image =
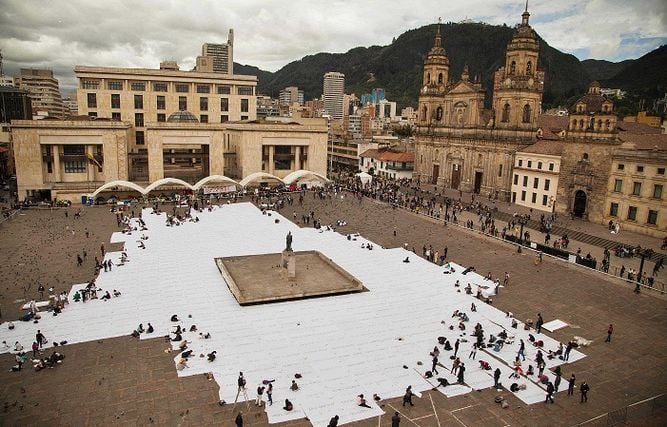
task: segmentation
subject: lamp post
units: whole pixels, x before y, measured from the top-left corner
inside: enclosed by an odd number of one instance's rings
[[[646,258],[650,258],[653,254],[653,250],[649,248],[645,248],[638,251],[638,253],[641,258],[640,266],[637,278],[636,279],[636,285],[634,291],[636,294],[640,293],[641,282],[641,278],[643,273],[644,263]]]
[[[517,215],[517,219],[519,223],[521,226],[519,239],[519,243],[523,245],[524,237],[524,226],[528,223],[529,217],[529,215],[525,214],[520,214],[522,215]]]

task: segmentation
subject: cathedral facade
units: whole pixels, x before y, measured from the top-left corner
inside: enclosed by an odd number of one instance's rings
[[[467,65],[458,80],[451,79],[449,73],[449,60],[443,46],[439,28],[435,37],[435,41],[424,62],[423,83],[420,90],[415,157],[414,179],[420,182],[433,184],[440,188],[449,188],[484,194],[493,193],[503,200],[509,200],[514,154],[534,141],[537,128],[537,118],[540,113],[545,73],[537,69],[539,54],[539,45],[535,33],[528,23],[530,15],[527,10],[522,15],[522,21],[507,47],[505,65],[494,74],[493,102],[491,111],[484,108],[485,91],[477,81],[471,81]]]

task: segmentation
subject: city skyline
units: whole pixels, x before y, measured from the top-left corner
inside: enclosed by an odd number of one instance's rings
[[[359,4],[346,1],[326,2],[292,2],[288,3],[251,1],[211,2],[165,2],[145,1],[133,4],[121,0],[106,2],[103,7],[87,2],[55,2],[35,8],[32,2],[4,1],[5,11],[0,17],[0,41],[6,74],[17,74],[21,67],[53,69],[65,93],[75,89],[74,65],[87,65],[156,68],[162,59],[176,60],[183,69],[192,69],[202,43],[224,43],[230,28],[236,31],[235,61],[273,72],[291,62],[319,52],[345,52],[357,46],[386,45],[405,31],[434,23],[441,17],[443,22],[469,19],[494,24],[516,25],[524,6],[522,1],[494,0],[475,0],[463,5],[448,6],[446,10],[436,1],[422,1],[419,6],[372,1]],[[581,4],[573,0],[556,3],[540,0],[530,2],[531,25],[553,47],[576,56],[581,60],[590,58],[614,61],[637,58],[667,42],[667,5],[653,0],[635,4],[614,0],[596,0]],[[220,16],[219,20],[211,21],[209,16]]]

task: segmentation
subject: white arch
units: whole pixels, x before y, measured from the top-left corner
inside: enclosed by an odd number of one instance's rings
[[[203,186],[212,181],[221,181],[236,185],[237,186],[241,186],[238,182],[228,177],[221,175],[212,175],[202,179],[196,183],[195,183],[193,187],[195,190],[199,190]]]
[[[291,173],[284,178],[283,181],[287,186],[293,183],[306,176],[313,176],[317,178],[323,182],[329,182],[329,180],[324,176],[318,173],[311,171],[301,169],[303,170],[298,170]]]
[[[176,178],[162,178],[152,183],[144,189],[144,194],[148,194],[151,191],[162,185],[169,184],[175,184],[180,185],[190,190],[194,190],[192,185],[180,179]]]
[[[257,180],[264,179],[273,179],[283,183],[283,180],[276,176],[268,173],[262,172],[257,172],[247,176],[247,177],[240,181],[239,184],[243,187],[247,186],[250,183]]]
[[[112,181],[104,184],[96,189],[90,196],[91,198],[95,199],[97,195],[101,192],[114,187],[125,187],[130,188],[141,193],[141,194],[145,194],[145,189],[137,184],[132,182],[121,180],[115,180],[117,181]]]

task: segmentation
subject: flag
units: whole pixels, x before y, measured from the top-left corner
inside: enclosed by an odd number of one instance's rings
[[[102,168],[102,166],[100,162],[96,159],[95,158],[91,153],[87,153],[87,158],[93,163],[100,168]]]

